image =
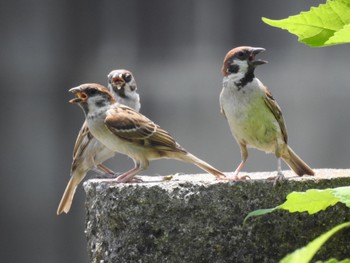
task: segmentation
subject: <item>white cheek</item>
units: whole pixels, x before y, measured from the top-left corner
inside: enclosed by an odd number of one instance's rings
[[[236,63],[239,67],[239,72],[237,73],[246,73],[248,70],[248,65],[247,61],[235,60],[235,65]]]
[[[232,83],[236,82],[242,79],[245,75],[249,68],[247,61],[236,60],[235,59],[234,64],[238,65],[239,69],[237,73],[233,73],[226,76],[223,80],[223,86],[226,87]]]
[[[232,84],[240,80],[244,77],[245,74],[244,73],[239,71],[238,73],[234,74],[230,74],[224,77],[223,82],[223,87],[228,88],[229,88],[233,85]]]
[[[89,102],[89,112],[93,112],[98,111],[100,107],[98,107],[96,106],[97,102],[100,98],[94,97],[92,98],[90,98],[88,104]]]

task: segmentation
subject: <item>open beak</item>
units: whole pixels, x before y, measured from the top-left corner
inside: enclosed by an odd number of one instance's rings
[[[259,65],[262,65],[268,63],[267,61],[259,59],[256,59],[256,55],[257,55],[262,52],[266,50],[263,48],[252,48],[251,51],[251,53],[249,57],[249,65],[255,67]]]
[[[87,93],[82,92],[80,87],[74,87],[69,90],[69,92],[73,93],[76,97],[77,98],[72,99],[68,102],[73,103],[75,104],[78,103],[86,102],[86,101],[88,97],[86,94]]]
[[[123,89],[121,88],[125,85],[125,81],[122,77],[118,76],[117,77],[113,77],[112,80],[112,84],[115,88],[116,86],[118,90]]]

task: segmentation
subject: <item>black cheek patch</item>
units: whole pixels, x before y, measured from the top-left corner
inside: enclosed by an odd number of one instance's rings
[[[231,73],[237,73],[239,70],[239,66],[236,64],[230,64],[227,69],[228,72]]]
[[[100,108],[101,107],[105,106],[106,104],[107,103],[103,100],[98,100],[100,101],[96,101],[95,105]]]

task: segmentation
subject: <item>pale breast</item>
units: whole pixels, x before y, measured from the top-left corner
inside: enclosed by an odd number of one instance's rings
[[[281,135],[280,127],[274,116],[264,102],[264,97],[260,90],[256,89],[252,85],[248,85],[239,90],[235,89],[224,88],[220,97],[221,106],[223,109],[227,118],[231,131],[236,140],[246,144],[251,147],[260,149],[266,152],[274,152],[276,147],[277,140]]]

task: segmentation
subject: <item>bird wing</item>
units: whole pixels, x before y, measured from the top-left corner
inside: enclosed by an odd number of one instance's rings
[[[264,86],[266,93],[265,91],[266,96],[264,100],[265,102],[265,103],[271,111],[272,113],[275,117],[279,124],[284,140],[287,144],[288,137],[287,136],[287,131],[284,119],[282,114],[281,109],[274,98],[273,97],[270,91],[265,87]]]
[[[145,146],[157,147],[162,150],[178,150],[179,146],[169,133],[161,128],[153,122],[143,115],[128,107],[123,105],[119,105],[118,107],[108,110],[106,119],[105,120],[105,124],[110,131],[117,136],[122,139],[136,143]]]
[[[79,156],[81,156],[87,146],[93,137],[93,136],[90,132],[86,122],[86,120],[80,130],[74,146],[73,153],[73,159],[79,158]]]

